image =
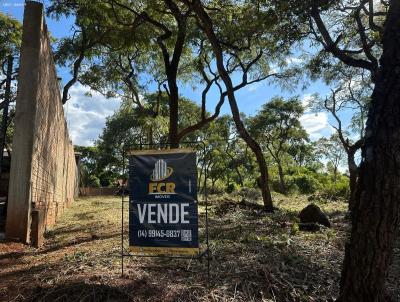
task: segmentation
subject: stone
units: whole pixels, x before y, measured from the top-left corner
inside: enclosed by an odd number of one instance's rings
[[[329,228],[331,227],[331,224],[326,214],[316,205],[312,203],[306,207],[299,212],[300,223],[305,224],[317,224],[322,225]]]

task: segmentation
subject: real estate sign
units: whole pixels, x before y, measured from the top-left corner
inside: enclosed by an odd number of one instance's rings
[[[129,158],[129,185],[130,195],[129,218],[129,244],[132,251],[145,254],[166,255],[194,255],[199,252],[198,233],[197,175],[196,160],[196,152],[191,149],[171,149],[167,150],[149,150],[132,152]]]

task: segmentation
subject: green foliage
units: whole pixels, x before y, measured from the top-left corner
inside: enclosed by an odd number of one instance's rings
[[[91,172],[88,168],[88,167],[83,164],[80,168],[80,186],[83,187],[100,187],[100,181],[98,177]]]
[[[296,235],[299,231],[299,226],[297,222],[294,222],[291,227],[291,235]]]
[[[193,11],[184,2],[155,0],[143,1],[114,0],[102,2],[53,0],[47,12],[56,17],[75,16],[74,34],[59,41],[56,56],[59,65],[70,66],[79,71],[76,75],[77,80],[108,97],[119,96],[123,101],[121,108],[112,116],[107,119],[106,125],[93,150],[85,150],[83,165],[89,175],[94,175],[96,179],[87,178],[88,183],[110,185],[122,175],[126,150],[141,148],[150,143],[162,144],[171,141],[171,129],[176,126],[178,141],[205,141],[206,148],[199,152],[199,188],[204,182],[204,171],[207,171],[208,184],[213,192],[234,192],[246,187],[250,189],[257,188],[256,160],[253,154],[238,136],[230,117],[226,116],[203,122],[213,114],[206,111],[208,90],[219,92],[223,101],[224,90],[220,76],[215,69],[215,58],[211,45],[201,29]],[[302,70],[290,67],[289,60],[293,44],[301,40],[308,28],[310,2],[300,3],[293,1],[208,1],[206,10],[212,20],[214,30],[221,45],[228,74],[244,80],[235,89],[270,78],[272,72],[280,80],[290,82],[286,87],[296,83],[296,77]],[[276,97],[266,103],[256,115],[246,120],[250,132],[260,144],[269,164],[271,185],[276,191],[309,194],[324,190],[343,196],[345,186],[338,168],[343,155],[337,147],[337,141],[321,141],[317,144],[311,143],[300,122],[304,109],[298,97],[287,99]],[[343,68],[334,63],[325,52],[312,53],[308,66],[311,76],[319,77],[324,73],[325,81],[334,81]],[[197,88],[205,87],[202,94],[201,107],[179,95],[180,86],[189,84]],[[319,157],[322,153],[328,160],[330,169],[322,173]],[[195,125],[200,121],[205,123],[186,132],[187,127]],[[353,124],[357,124],[362,117],[353,119]],[[332,9],[331,5],[326,4],[326,10]],[[352,44],[351,39],[345,43]]]
[[[314,193],[319,189],[321,188],[321,184],[315,176],[311,172],[310,170],[307,174],[303,173],[298,174],[288,177],[288,181],[290,190],[294,191],[295,190],[299,192],[297,193],[304,194],[310,194]]]
[[[279,177],[279,184],[273,184],[273,187],[283,194],[287,192],[284,176],[284,162],[298,160],[303,162],[307,156],[302,153],[311,151],[304,147],[308,141],[308,135],[301,125],[300,118],[304,111],[302,104],[298,98],[292,98],[285,101],[283,98],[277,97],[263,105],[262,109],[252,118],[248,119],[250,131],[267,153],[277,165]]]
[[[336,200],[341,199],[346,200],[349,198],[350,194],[349,181],[347,177],[343,176],[341,176],[338,180],[334,181],[330,181],[325,184],[320,190],[320,193],[321,197],[327,199],[332,200]]]
[[[19,21],[0,12],[0,29],[1,27],[0,34],[0,62],[3,62],[5,58],[9,55],[13,55],[14,56],[19,55],[19,49],[21,44],[22,32],[22,26]]]

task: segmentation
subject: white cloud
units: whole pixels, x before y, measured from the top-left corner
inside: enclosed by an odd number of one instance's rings
[[[300,121],[302,125],[309,135],[312,140],[316,140],[324,136],[329,136],[332,132],[332,128],[329,124],[328,121],[328,117],[327,113],[323,112],[320,112],[316,113],[307,113],[303,114],[300,118]]]
[[[301,97],[301,102],[305,110],[305,112],[309,112],[310,111],[309,104],[310,106],[310,101],[311,101],[313,97],[312,94],[304,94],[302,98]]]
[[[288,65],[294,64],[298,64],[303,62],[303,59],[294,57],[289,57],[285,59],[285,60]]]
[[[64,109],[68,125],[70,136],[73,142],[73,144],[86,146],[93,145],[94,140],[97,139],[105,124],[106,117],[111,116],[120,105],[121,100],[117,98],[108,99],[99,93],[94,91],[87,87],[80,84],[70,88],[70,95],[71,97],[64,106]],[[90,92],[91,96],[85,94]]]

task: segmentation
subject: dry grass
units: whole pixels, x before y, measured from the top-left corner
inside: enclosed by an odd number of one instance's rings
[[[210,220],[211,275],[208,283],[206,261],[145,258],[132,257],[125,260],[125,278],[120,277],[120,233],[121,203],[119,198],[109,197],[78,199],[52,230],[47,231],[45,246],[38,250],[15,244],[0,244],[0,301],[220,301],[330,301],[337,296],[345,235],[348,227],[344,219],[346,204],[339,202],[322,203],[318,204],[330,217],[333,223],[333,228],[314,233],[299,232],[296,223],[298,211],[309,203],[305,197],[286,197],[278,195],[273,197],[280,210],[273,214],[265,214],[258,204],[243,203],[240,196],[211,197]],[[200,207],[202,240],[204,241],[204,205]]]

